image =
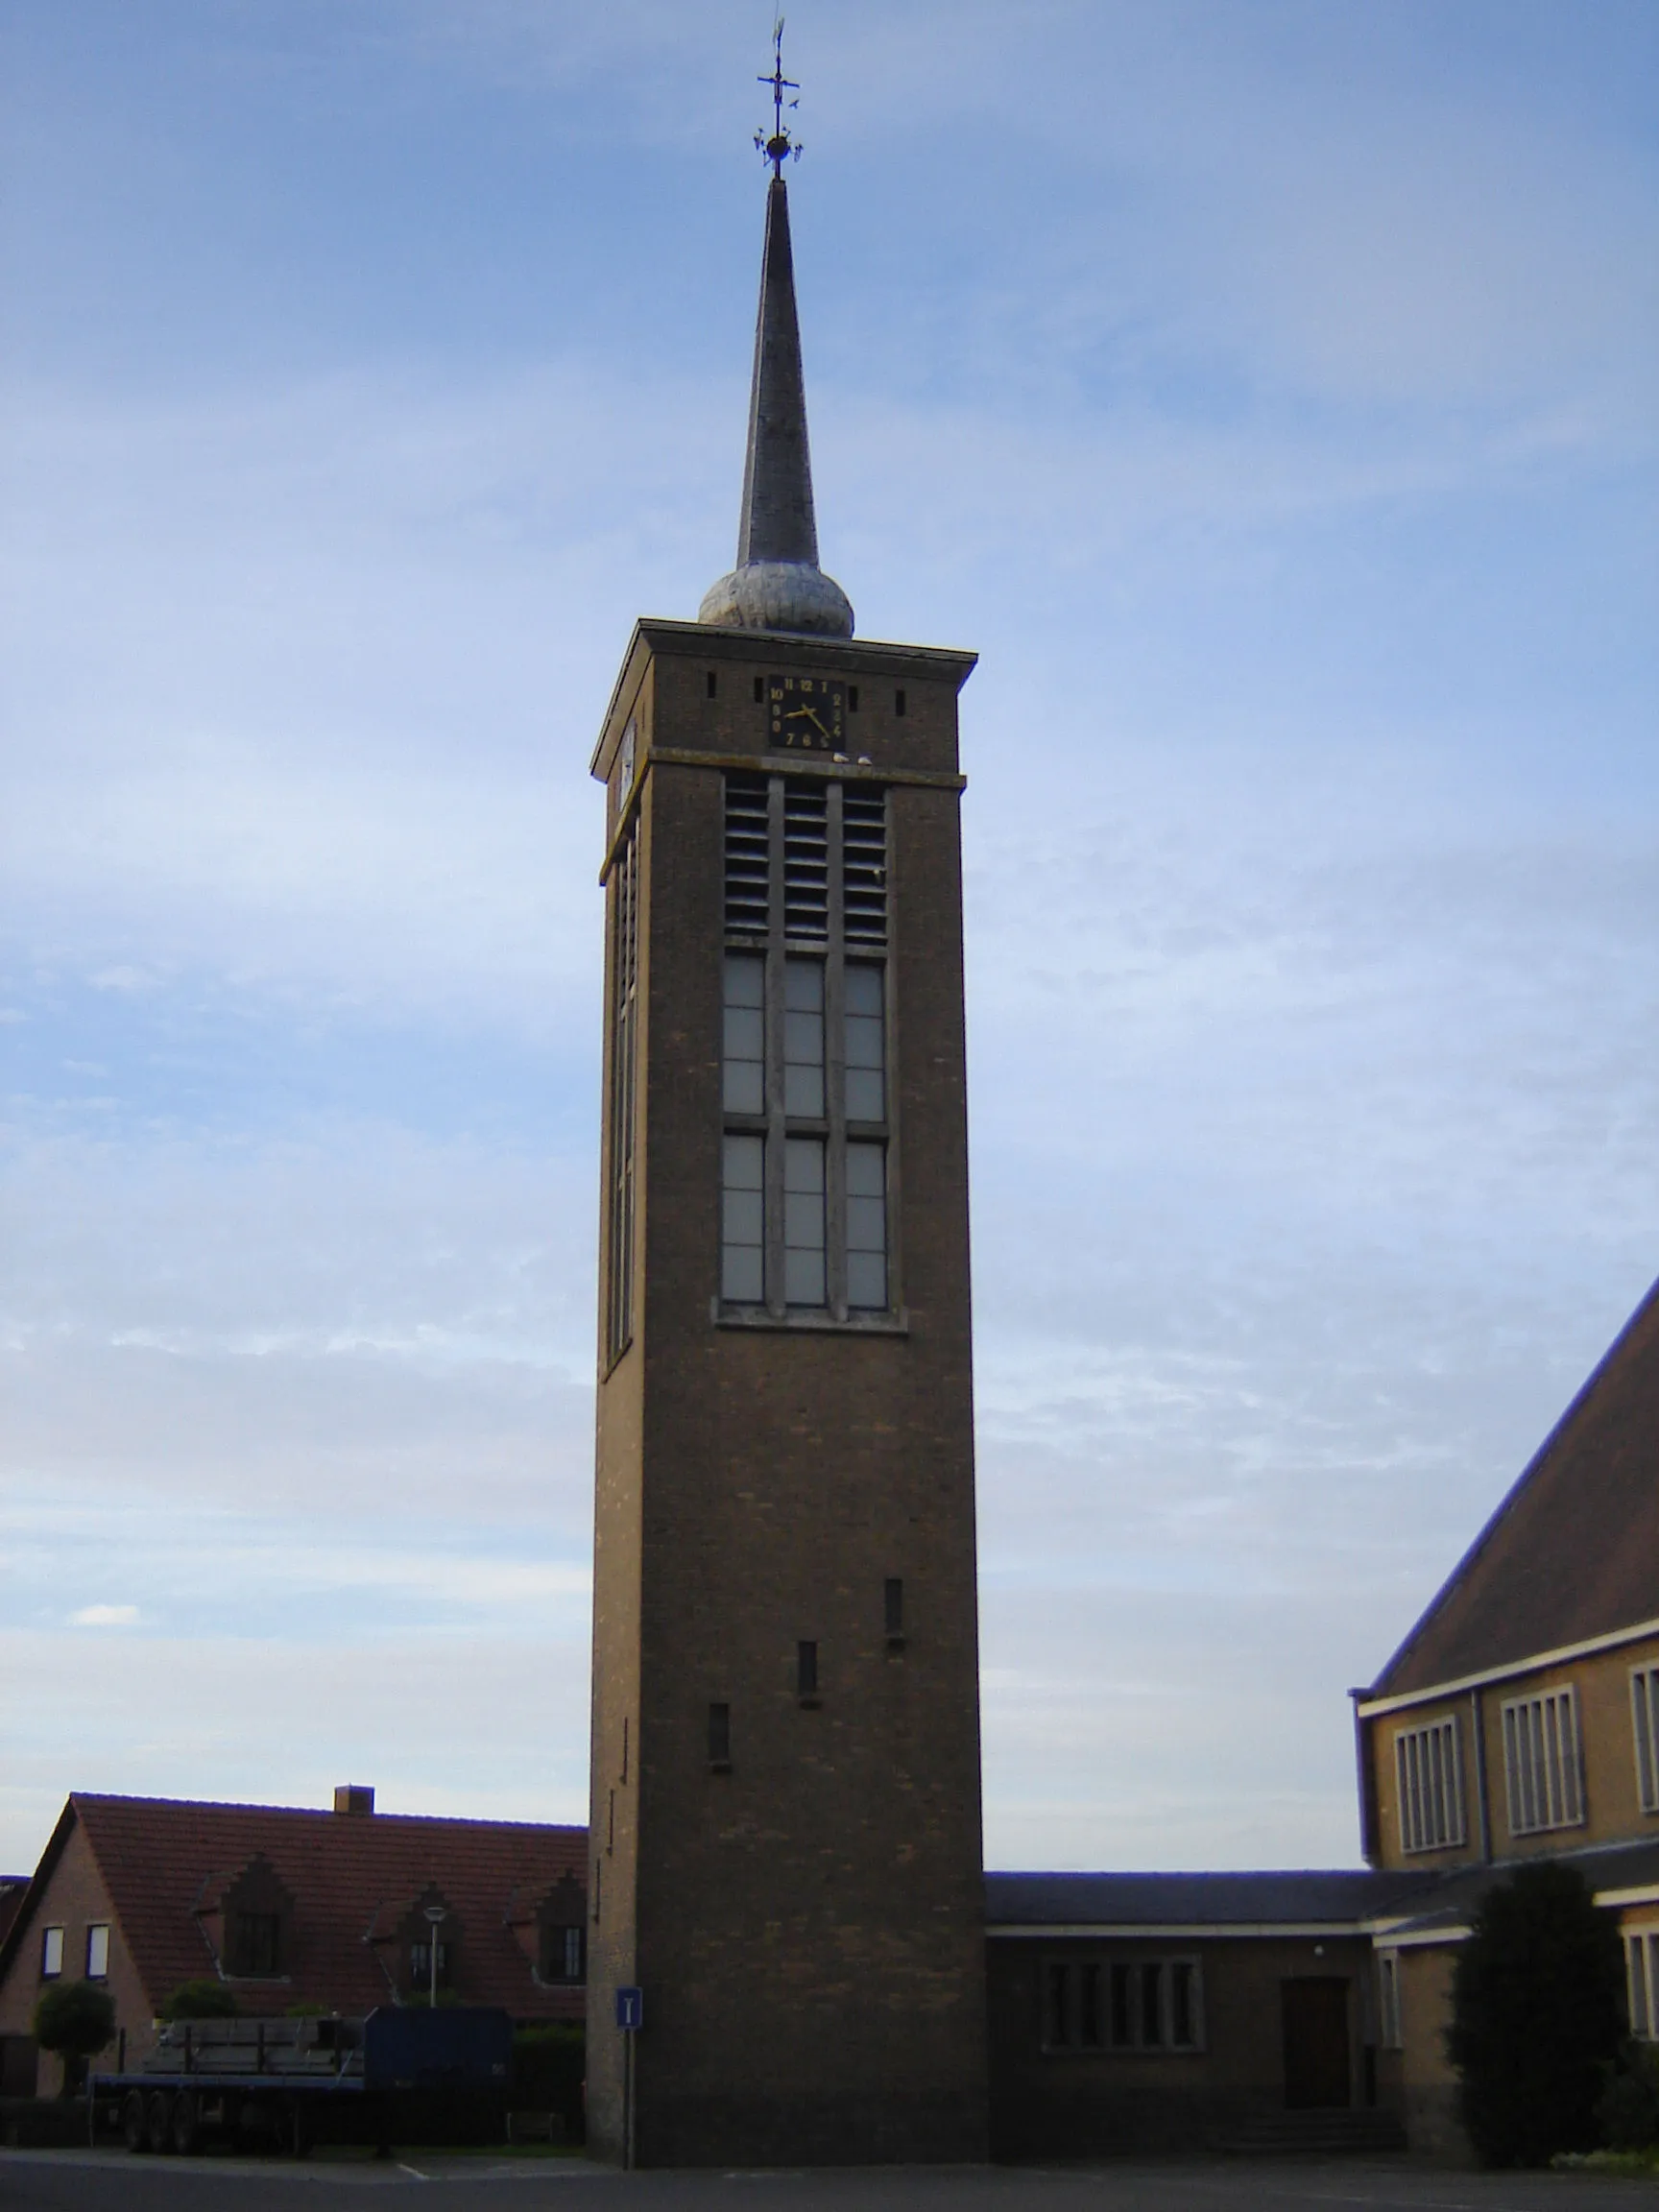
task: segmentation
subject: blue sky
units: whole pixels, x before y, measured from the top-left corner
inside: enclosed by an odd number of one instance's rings
[[[823,550],[870,636],[978,648],[964,712],[988,1855],[1005,1865],[1340,1864],[1357,1855],[1346,1688],[1373,1675],[1659,1267],[1659,769],[1655,765],[1655,16],[1640,3],[1061,0],[799,0],[787,33],[806,156],[791,176]],[[389,1809],[579,1819],[585,1807],[601,811],[585,762],[634,615],[686,615],[732,558],[759,233],[769,9],[735,0],[197,0],[0,6],[4,424],[6,1479],[0,1547],[0,1861],[28,1867],[69,1787],[319,1803],[337,1780],[373,1781]]]

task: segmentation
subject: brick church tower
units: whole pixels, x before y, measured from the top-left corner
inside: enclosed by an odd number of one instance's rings
[[[588,2113],[596,2154],[652,2165],[978,2159],[985,2155],[985,2025],[956,695],[974,663],[969,653],[853,640],[853,609],[817,561],[781,128],[774,138],[737,566],[705,597],[698,622],[638,621],[591,762],[608,788],[606,1024],[591,1768]],[[642,1991],[642,2027],[618,2030],[615,1991]]]

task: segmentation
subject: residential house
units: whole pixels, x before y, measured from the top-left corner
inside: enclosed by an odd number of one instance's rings
[[[352,1786],[336,1791],[333,1812],[72,1793],[0,1948],[0,2031],[12,2090],[30,2064],[24,2041],[39,1991],[55,1980],[84,1978],[106,1985],[115,2002],[119,2051],[131,2063],[149,2046],[159,2008],[184,1983],[208,1977],[226,1984],[246,2013],[282,2014],[301,2006],[360,2014],[377,2006],[426,2002],[433,1987],[460,2002],[504,2007],[517,2022],[580,2022],[585,2006],[586,1830],[573,1827],[376,1815],[373,1790]],[[61,2079],[59,2061],[41,2054],[34,2076],[39,2094],[54,2094]]]

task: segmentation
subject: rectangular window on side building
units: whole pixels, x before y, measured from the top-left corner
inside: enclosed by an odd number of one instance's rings
[[[1503,1703],[1502,1712],[1510,1834],[1521,1835],[1578,1825],[1584,1820],[1584,1796],[1575,1688],[1569,1685],[1555,1691]]]
[[[1639,1802],[1646,1813],[1659,1813],[1659,1665],[1634,1670],[1631,1675],[1632,1711]]]
[[[63,1970],[64,1943],[65,1930],[60,1926],[46,1926],[42,1932],[40,1974],[43,1980],[60,1979]]]
[[[1395,1738],[1396,1785],[1402,1851],[1410,1854],[1460,1845],[1466,1841],[1458,1721],[1455,1714],[1418,1727],[1401,1731]]]
[[[1638,2040],[1659,2042],[1659,1929],[1629,1932],[1624,1937],[1627,1979],[1627,2014],[1631,2035]]]
[[[107,1979],[108,1972],[109,1937],[109,1924],[93,1923],[88,1926],[86,1939],[85,1979],[94,1981]]]

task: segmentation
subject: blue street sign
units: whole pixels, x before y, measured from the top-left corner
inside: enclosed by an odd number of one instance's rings
[[[637,2032],[641,2028],[643,2004],[642,1989],[637,1986],[619,1987],[615,1990],[615,2020],[617,2029],[627,2032]]]

